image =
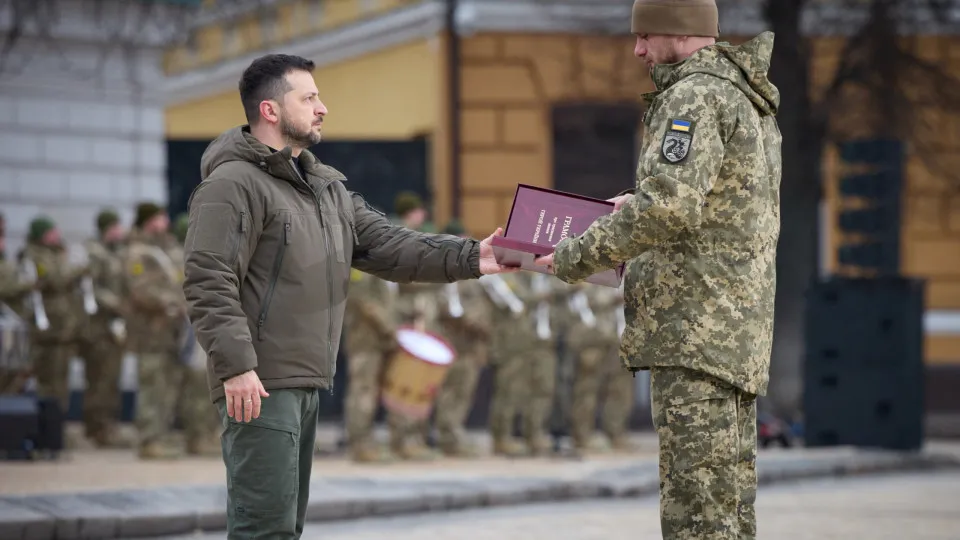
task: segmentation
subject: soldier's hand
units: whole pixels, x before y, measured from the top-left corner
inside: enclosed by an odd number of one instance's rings
[[[634,195],[630,194],[615,197],[606,201],[610,202],[615,202],[615,207],[614,212],[619,211],[623,204],[624,204],[628,201],[634,197]]]
[[[228,416],[238,421],[247,422],[259,417],[261,409],[261,398],[270,396],[268,395],[255,371],[251,370],[224,381],[224,389]]]

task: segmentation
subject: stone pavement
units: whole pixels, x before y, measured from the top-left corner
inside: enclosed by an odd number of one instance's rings
[[[314,473],[307,519],[312,522],[446,510],[595,498],[652,496],[658,489],[656,457],[648,452],[631,458],[590,459],[581,461],[553,460],[481,460],[477,463],[444,461],[428,464],[355,468],[352,474],[335,474],[329,464]],[[0,538],[7,540],[152,537],[188,533],[199,530],[220,531],[225,527],[225,492],[220,465],[220,478],[206,483],[198,478],[193,485],[172,485],[138,489],[107,489],[0,497]],[[867,474],[885,471],[923,470],[960,467],[954,445],[949,450],[906,453],[855,450],[846,448],[761,451],[759,473],[762,484],[809,478]],[[124,474],[121,470],[100,470],[113,478]],[[174,471],[176,464],[166,464]]]
[[[960,494],[960,471],[873,475],[868,477],[823,479],[760,487],[757,500],[758,538],[777,540],[957,540],[960,536],[960,514],[956,510]],[[303,540],[420,540],[428,538],[467,540],[661,540],[658,497],[651,496],[635,499],[601,499],[467,510],[458,512],[420,514],[329,523],[311,523],[304,528]],[[223,540],[223,532],[169,537],[164,540]]]

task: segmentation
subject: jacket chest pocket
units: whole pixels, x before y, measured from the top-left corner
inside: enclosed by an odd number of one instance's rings
[[[357,236],[353,224],[344,216],[334,213],[324,213],[323,218],[324,224],[327,231],[338,263],[345,263],[352,258],[353,247],[357,241]]]
[[[311,212],[291,212],[278,215],[278,225],[282,228],[279,240],[280,248],[289,264],[283,265],[293,273],[297,274],[296,279],[302,277],[301,271],[312,269],[324,261],[327,251],[324,242],[324,233],[317,215]]]

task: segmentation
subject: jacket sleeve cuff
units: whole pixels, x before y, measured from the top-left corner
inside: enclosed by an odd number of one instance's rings
[[[251,345],[235,355],[219,353],[220,354],[210,354],[217,377],[221,382],[241,374],[255,369],[258,365],[255,353]]]
[[[480,245],[476,240],[471,240],[468,248],[469,250],[466,260],[467,266],[466,278],[477,278],[481,277],[480,264],[479,265],[480,255]]]

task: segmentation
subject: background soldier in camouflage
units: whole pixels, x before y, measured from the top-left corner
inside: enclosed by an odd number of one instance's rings
[[[598,409],[598,400],[602,382],[611,358],[616,358],[619,339],[615,309],[620,307],[619,290],[585,283],[575,285],[568,298],[569,309],[572,316],[567,339],[571,351],[575,352],[576,365],[576,376],[573,383],[571,423],[571,437],[575,449],[581,452],[598,448],[593,439]],[[623,377],[628,382],[632,382],[631,378]],[[610,404],[608,396],[605,404]]]
[[[351,281],[347,302],[345,323],[348,376],[348,385],[344,404],[346,429],[350,455],[353,460],[359,462],[377,462],[390,460],[392,456],[379,450],[374,443],[372,431],[374,420],[378,407],[383,371],[391,355],[397,349],[396,338],[397,321],[395,284],[354,269],[351,273]]]
[[[400,324],[413,327],[419,330],[439,334],[442,330],[440,326],[440,315],[443,285],[435,283],[404,283],[398,285],[397,310]],[[391,445],[393,452],[405,459],[416,460],[426,460],[433,459],[438,456],[427,444],[431,425],[429,417],[422,420],[415,420],[399,414],[389,414],[388,421],[391,425]]]
[[[629,421],[634,405],[635,385],[637,378],[624,376],[623,369],[618,352],[624,320],[623,292],[619,289],[614,292],[615,296],[614,303],[604,315],[613,319],[612,329],[615,329],[615,338],[603,361],[603,385],[601,393],[603,400],[601,416],[601,429],[607,437],[611,447],[617,451],[632,451],[634,448],[629,441]]]
[[[524,306],[524,312],[515,315],[506,305],[498,307],[495,326],[496,370],[493,395],[490,410],[490,428],[496,454],[513,455],[524,453],[543,455],[551,452],[551,441],[545,427],[551,411],[556,383],[557,352],[556,347],[556,304],[563,300],[564,290],[546,275],[530,272],[520,272],[501,276]],[[547,335],[538,335],[538,311],[542,302],[548,306],[549,331]],[[521,415],[521,425],[525,446],[516,444],[512,437],[516,413]],[[537,280],[541,283],[545,290],[537,290]]]
[[[656,91],[644,97],[650,106],[644,117],[645,131],[635,194],[616,199],[618,211],[597,221],[580,237],[564,239],[541,264],[554,265],[556,276],[573,283],[599,271],[629,260],[625,286],[627,323],[620,350],[627,368],[650,369],[653,417],[660,441],[661,493],[661,527],[665,538],[747,539],[756,537],[756,396],[766,394],[772,339],[775,286],[775,257],[779,233],[780,133],[775,119],[780,95],[768,78],[774,36],[768,31],[741,45],[716,44],[718,11],[712,0],[686,0],[667,4],[659,0],[638,0],[634,5],[632,31],[637,35],[636,54],[651,68]]]
[[[0,213],[0,304],[4,304],[15,314],[19,317],[24,313],[23,306],[26,297],[33,288],[32,284],[21,282],[16,265],[6,257],[6,233],[4,216]],[[22,386],[29,374],[26,368],[29,364],[26,358],[4,358],[0,365],[0,394],[11,393],[18,393],[22,390]],[[8,361],[14,361],[18,364],[22,362],[25,365],[4,365]]]
[[[104,211],[98,215],[96,223],[100,236],[86,243],[94,292],[97,303],[97,312],[92,316],[86,316],[78,334],[79,356],[84,359],[87,388],[84,394],[83,418],[87,437],[100,447],[121,446],[117,431],[120,408],[120,395],[118,384],[125,344],[125,335],[118,321],[123,321],[123,272],[122,253],[124,232],[116,212]]]
[[[456,457],[475,457],[478,451],[468,442],[464,426],[473,403],[475,392],[481,369],[487,362],[488,351],[487,343],[491,336],[493,304],[480,282],[472,280],[447,284],[439,301],[441,335],[450,342],[456,353],[456,359],[449,369],[438,393],[435,406],[435,420],[440,450],[446,455]],[[462,226],[456,221],[447,224],[442,233],[460,236],[466,236]],[[461,311],[457,311],[456,304],[451,308],[451,292],[455,287]]]
[[[191,455],[215,456],[221,454],[219,437],[221,421],[216,408],[210,403],[206,367],[206,355],[198,343],[188,320],[184,318],[178,339],[180,345],[177,365],[182,382],[176,411],[184,431],[186,452]],[[178,244],[171,248],[169,252],[179,271],[178,277],[182,286],[183,272],[183,247],[187,233],[189,218],[187,214],[181,214],[174,223],[173,232]]]
[[[45,217],[38,217],[31,222],[26,245],[20,257],[23,264],[32,265],[36,271],[36,287],[41,292],[43,308],[49,321],[49,329],[38,329],[33,306],[25,319],[31,326],[31,360],[36,378],[38,394],[55,398],[64,413],[68,410],[70,394],[68,384],[69,364],[76,351],[76,339],[77,331],[85,314],[79,289],[79,282],[87,268],[70,266],[61,238],[60,232],[53,221]],[[67,445],[74,446],[73,437],[68,437]]]
[[[127,297],[130,304],[127,326],[130,351],[137,355],[138,363],[138,391],[136,413],[136,424],[139,435],[139,454],[141,458],[150,459],[176,458],[182,454],[182,448],[171,440],[172,425],[183,372],[178,367],[178,345],[186,310],[185,300],[181,286],[181,267],[175,261],[176,240],[168,233],[169,220],[164,210],[157,205],[145,203],[137,207],[135,228],[131,231],[125,264]]]

